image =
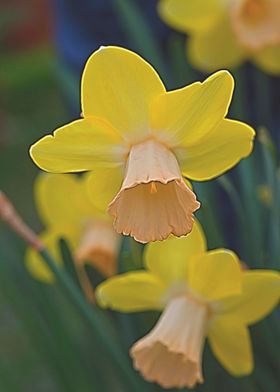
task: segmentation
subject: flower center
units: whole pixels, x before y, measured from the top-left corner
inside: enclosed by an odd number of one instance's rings
[[[256,23],[262,18],[264,13],[266,10],[266,2],[262,0],[246,0],[241,7],[241,17],[245,19],[250,23]]]
[[[116,262],[119,245],[119,237],[113,228],[111,222],[96,220],[90,220],[85,226],[81,237],[80,242],[75,254],[76,259],[79,264],[83,264],[86,262],[90,263],[100,272],[107,277],[113,276],[116,272]]]
[[[163,388],[182,387],[187,387],[192,388],[198,383],[203,383],[201,363],[207,325],[209,316],[207,304],[196,300],[192,297],[188,296],[180,296],[170,300],[153,330],[147,335],[134,344],[131,350],[131,354],[134,361],[134,365],[143,375],[146,380],[158,382]]]
[[[127,235],[131,235],[137,240],[144,243],[149,241],[162,240],[166,238],[172,233],[178,236],[185,235],[191,231],[193,223],[193,212],[198,209],[200,204],[196,200],[195,194],[188,188],[183,179],[175,155],[166,147],[162,144],[154,140],[149,140],[133,146],[130,151],[127,161],[125,177],[122,186],[120,190],[109,206],[109,212],[114,218],[114,225],[117,232]]]
[[[230,4],[230,17],[233,29],[240,43],[248,49],[257,50],[265,46],[280,43],[280,4],[279,0],[233,0]]]

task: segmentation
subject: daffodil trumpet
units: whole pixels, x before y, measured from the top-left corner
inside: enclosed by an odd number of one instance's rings
[[[111,219],[106,212],[102,213],[93,206],[87,194],[87,183],[89,175],[79,178],[73,175],[53,174],[42,174],[36,179],[34,188],[37,210],[45,227],[45,231],[40,235],[41,241],[61,267],[63,263],[60,252],[59,239],[65,239],[73,253],[74,262],[81,285],[88,299],[94,302],[94,291],[84,268],[86,263],[90,264],[105,277],[113,276],[117,271],[117,260],[120,242],[120,237],[113,228]],[[26,265],[31,274],[36,278],[48,283],[53,282],[54,276],[43,261],[39,253],[30,247],[26,253]]]
[[[176,29],[189,34],[189,38],[187,42],[187,55],[193,66],[205,72],[211,72],[222,67],[234,68],[249,60],[266,72],[276,74],[280,74],[280,0],[160,0],[158,4],[159,14],[166,23]]]
[[[132,345],[130,352],[135,367],[147,381],[155,382],[166,388],[193,388],[196,384],[203,383],[202,358],[205,341],[207,338],[214,354],[227,371],[234,376],[245,376],[252,372],[253,368],[252,346],[248,326],[255,323],[267,315],[278,304],[280,297],[280,273],[268,270],[247,270],[243,268],[240,261],[235,253],[226,249],[207,250],[204,234],[199,223],[195,222],[192,232],[186,237],[171,237],[165,241],[150,243],[145,247],[144,258],[146,270],[130,272],[111,278],[99,285],[96,290],[97,300],[101,307],[108,308],[123,312],[137,312],[151,310],[163,311],[153,329],[145,336]]]
[[[203,181],[216,177],[232,167],[251,153],[254,131],[247,124],[225,118],[232,96],[234,83],[231,75],[226,71],[219,71],[202,83],[198,82],[177,90],[167,92],[158,74],[148,63],[135,53],[119,47],[102,47],[91,55],[86,64],[82,79],[81,89],[83,118],[75,121],[56,130],[53,135],[45,136],[31,147],[30,153],[33,160],[43,170],[59,173],[87,171],[93,172],[89,186],[92,201],[97,208],[103,211],[107,209],[113,218],[115,230],[119,233],[130,235],[142,243],[165,239],[171,234],[182,236],[190,233],[193,225],[193,214],[200,206],[189,184],[183,177],[193,180]]]

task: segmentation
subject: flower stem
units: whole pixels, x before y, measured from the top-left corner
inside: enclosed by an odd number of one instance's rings
[[[124,375],[132,390],[137,391],[141,391],[141,384],[131,368],[127,358],[118,344],[111,337],[105,325],[106,320],[103,313],[97,308],[93,309],[90,304],[85,301],[82,293],[73,280],[56,262],[38,238],[36,234],[25,224],[17,213],[15,209],[3,192],[0,192],[0,218],[15,232],[31,246],[36,249],[55,276],[58,283],[78,310],[83,318],[99,337],[101,343],[108,355],[113,359],[115,366],[119,369],[120,373]]]

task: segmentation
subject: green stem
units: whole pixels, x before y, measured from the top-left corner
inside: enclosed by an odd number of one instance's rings
[[[241,199],[240,196],[230,178],[225,175],[222,176],[218,178],[217,177],[217,181],[225,191],[227,193],[235,211],[236,215],[238,219],[239,228],[241,233],[241,237],[243,241],[243,244],[242,249],[245,254],[247,260],[249,256],[246,251],[246,244],[248,244],[248,234],[246,230],[246,219],[244,215],[244,207]]]
[[[239,163],[236,170],[239,178],[239,186],[244,204],[244,213],[246,224],[245,229],[249,238],[249,242],[246,248],[249,257],[259,266],[261,265],[262,243],[262,225],[260,212],[261,212],[256,193],[257,183],[257,177],[255,169],[255,163],[254,156],[252,156]],[[249,115],[248,100],[246,94],[246,76],[244,73],[244,68],[235,72],[236,88],[232,109],[233,118],[241,120],[246,120],[250,117]]]
[[[140,54],[145,56],[147,60],[151,62],[156,69],[160,71],[162,78],[167,82],[169,73],[166,66],[165,61],[156,38],[140,7],[136,3],[135,1],[127,0],[114,0],[113,5],[115,6],[116,12],[121,22],[123,27],[126,31],[128,37],[130,38],[136,49]]]
[[[279,199],[279,195],[278,182],[276,176],[276,166],[271,153],[269,149],[269,142],[270,142],[268,133],[265,129],[261,129],[259,133],[260,133],[260,139],[261,151],[263,159],[264,169],[265,174],[266,182],[272,194],[272,204],[270,209],[269,224],[268,230],[269,232],[268,240],[269,244],[268,248],[270,261],[275,268],[278,264],[280,248],[279,242],[280,234],[280,222]]]
[[[76,286],[70,277],[65,274],[63,270],[59,268],[45,248],[40,253],[40,254],[48,266],[55,275],[59,283],[80,312],[83,317],[90,327],[94,329],[98,335],[103,346],[107,352],[114,360],[115,365],[119,368],[119,370],[126,378],[135,391],[140,390],[137,378],[133,375],[126,357],[115,343],[110,338],[104,328],[104,324],[102,320],[102,315],[101,313],[96,317],[89,304],[86,303],[80,290]]]

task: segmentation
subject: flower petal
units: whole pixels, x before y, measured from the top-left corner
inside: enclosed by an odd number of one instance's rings
[[[189,30],[206,30],[216,21],[223,12],[223,7],[222,2],[215,0],[197,0],[193,1],[179,0],[160,0],[158,7],[159,14],[166,23],[175,28],[184,32],[189,32]]]
[[[239,320],[232,317],[218,317],[214,319],[210,327],[209,334],[208,336],[210,345],[215,355],[229,373],[234,376],[243,376],[251,373],[253,369],[253,358],[250,335],[247,327],[241,324]]]
[[[89,217],[94,215],[94,208],[87,200],[83,178],[67,174],[55,174],[43,173],[37,177],[34,185],[35,197],[37,209],[43,222],[48,226],[55,227],[68,224],[78,224],[85,217]]]
[[[96,167],[114,167],[122,164],[125,159],[125,155],[127,152],[127,147],[122,144],[122,140],[113,127],[108,123],[98,118],[88,118],[75,121],[64,126],[56,130],[53,135],[47,135],[41,139],[31,147],[30,154],[35,163],[42,169],[48,171],[57,173],[74,172],[96,169]]]
[[[252,58],[252,61],[262,69],[266,72],[273,74],[278,75],[280,74],[280,45],[276,45],[274,46],[267,46],[260,50],[255,52],[255,53]]]
[[[161,298],[164,292],[165,288],[161,281],[157,277],[150,273],[142,271],[138,271],[136,272],[129,272],[109,279],[102,283],[97,287],[96,294],[97,300],[100,306],[104,308],[111,308],[111,309],[123,312],[134,312],[148,310],[161,310],[162,308]]]
[[[225,249],[219,249],[212,251],[192,257],[189,262],[189,268],[188,283],[191,289],[209,301],[215,301],[233,295],[239,294],[241,291],[242,276],[238,258],[233,252]]]
[[[146,137],[149,133],[149,107],[153,99],[166,90],[155,70],[144,60],[136,54],[126,49],[118,47],[102,47],[88,59],[83,75],[82,82],[82,109],[84,117],[91,116],[97,116],[105,119],[114,125],[128,141],[137,141]]]
[[[269,314],[278,303],[280,299],[280,276],[279,272],[266,270],[256,270],[254,271],[245,271],[243,274],[242,293],[238,296],[226,299],[223,302],[223,312],[232,314],[242,320],[246,324],[252,324],[257,322]]]
[[[171,236],[167,240],[151,243],[146,246],[144,253],[144,258],[147,268],[154,274],[167,284],[170,284],[177,281],[181,281],[186,282],[188,274],[188,263],[191,256],[205,252],[206,248],[206,240],[202,229],[197,219],[194,224],[191,232],[189,235],[179,238]]]
[[[54,283],[55,279],[54,275],[50,270],[41,256],[34,248],[28,247],[25,256],[25,264],[27,269],[33,277],[37,279],[46,283]],[[62,233],[53,230],[51,231],[47,231],[40,235],[41,240],[53,258],[58,264],[59,266],[63,266],[63,263],[59,247],[59,239],[63,237]]]
[[[105,168],[101,168],[87,175],[87,184],[88,194],[91,201],[94,206],[101,211],[107,211],[109,203],[112,201],[120,189],[123,179],[124,174],[120,167],[107,169]]]
[[[189,178],[198,181],[207,180],[220,175],[234,166],[243,158],[247,156],[251,153],[253,146],[253,140],[255,133],[251,127],[244,123],[228,119],[224,119],[219,125],[198,142],[185,148],[179,148],[174,150],[184,175]]]
[[[212,72],[218,69],[225,68],[233,68],[238,66],[245,58],[246,52],[238,42],[234,33],[230,26],[230,21],[226,18],[221,18],[213,27],[206,31],[193,34],[189,39],[187,43],[187,48],[188,58],[194,67],[204,72]]]
[[[172,147],[191,145],[207,135],[215,127],[220,123],[227,113],[233,92],[234,82],[230,73],[226,71],[220,71],[215,73],[202,83],[197,82],[181,89],[162,94],[154,101],[151,111],[151,124],[157,136],[165,143]]]

